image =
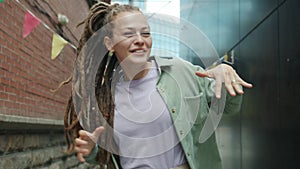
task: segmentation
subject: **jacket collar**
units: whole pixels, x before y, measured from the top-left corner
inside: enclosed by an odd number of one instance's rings
[[[150,56],[150,60],[155,60],[159,68],[164,67],[173,66],[172,62],[170,60],[174,58],[170,57],[162,57],[154,56]]]
[[[165,69],[163,68],[169,68],[167,67],[173,66],[173,62],[172,64],[171,59],[174,59],[171,57],[162,57],[154,56],[150,56],[149,60],[150,59],[151,60],[155,60],[155,62],[156,62],[159,74],[159,76],[161,75],[162,71],[163,70]]]

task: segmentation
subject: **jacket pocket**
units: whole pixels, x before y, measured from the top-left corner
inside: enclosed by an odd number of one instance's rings
[[[184,108],[186,113],[185,113],[187,121],[193,124],[198,124],[202,122],[204,120],[208,113],[207,112],[207,107],[203,102],[203,94],[202,91],[199,95],[187,97],[184,97]]]

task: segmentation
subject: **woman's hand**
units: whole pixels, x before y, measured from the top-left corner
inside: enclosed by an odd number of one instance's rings
[[[251,88],[252,86],[252,84],[246,82],[242,79],[239,76],[236,72],[231,66],[225,64],[221,64],[211,69],[207,70],[203,72],[196,72],[196,75],[200,77],[207,77],[215,79],[215,93],[217,98],[221,98],[221,92],[222,84],[224,81],[227,91],[231,94],[229,95],[235,96],[237,91],[238,94],[242,94],[244,93],[241,87],[242,86],[246,87],[247,88]]]
[[[74,148],[77,153],[77,158],[78,158],[80,162],[85,162],[84,156],[86,156],[90,154],[95,146],[99,136],[104,130],[104,127],[101,126],[101,127],[96,128],[94,132],[92,133],[90,133],[84,130],[80,130],[79,133],[79,138],[76,138],[75,141],[75,148]]]

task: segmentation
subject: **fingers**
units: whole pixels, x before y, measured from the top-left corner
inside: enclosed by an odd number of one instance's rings
[[[83,156],[88,155],[90,152],[87,145],[88,145],[88,142],[80,139],[81,138],[76,138],[75,141],[75,148],[74,148],[77,153],[77,157],[80,162],[85,162],[85,160]]]
[[[75,141],[75,146],[74,148],[77,153],[77,157],[80,162],[85,162],[84,156],[86,156],[90,154],[92,149],[94,148],[95,144],[96,143],[85,141],[87,140],[83,140],[80,138],[76,138]]]
[[[80,130],[79,133],[79,138],[83,139],[84,140],[90,140],[91,133],[88,132],[84,130]]]
[[[222,83],[222,79],[217,78],[215,84],[215,94],[216,98],[220,99],[221,97]]]
[[[96,139],[94,138],[98,139],[98,138],[100,135],[105,129],[103,126],[99,126],[101,127],[96,128],[92,134],[93,139]],[[94,140],[94,142],[95,141],[97,140]]]
[[[200,72],[198,71],[194,73],[196,74],[196,75],[203,78],[205,77],[214,78],[216,82],[215,85],[215,94],[216,98],[219,98],[217,99],[221,98],[221,91],[222,87],[223,79],[218,76],[211,75],[209,71]]]
[[[94,145],[93,146],[90,142],[80,139],[81,138],[76,138],[75,141],[75,151],[79,153],[82,153],[83,155],[87,155],[89,154],[91,149],[92,149]]]
[[[236,96],[236,91],[235,93],[236,88],[235,83],[234,85],[233,80],[230,80],[235,78],[231,77],[234,75],[228,74],[226,78],[225,79],[225,83],[224,81],[225,85],[225,86],[228,92],[231,96]]]
[[[87,141],[91,140],[95,142],[96,142],[101,133],[104,131],[104,127],[102,126],[101,126],[97,128],[93,131],[93,133],[88,132],[84,130],[80,130],[79,133],[79,138],[84,139],[82,140],[87,140]]]
[[[80,162],[85,162],[85,160],[82,153],[77,153],[77,157]]]
[[[235,91],[239,94],[244,94],[244,92],[240,84],[240,83],[235,80],[232,80],[231,83]],[[236,95],[231,95],[234,96]]]
[[[203,72],[200,72],[198,71],[194,73],[196,74],[196,75],[200,77],[209,77],[209,75],[207,71]]]
[[[237,75],[236,78],[237,83],[247,88],[251,88],[254,86],[251,84],[246,82]]]
[[[84,156],[85,156],[89,155],[95,146],[96,144],[96,142],[101,133],[104,131],[104,127],[101,126],[101,127],[96,128],[93,133],[90,133],[84,130],[80,130],[79,133],[79,138],[76,138],[74,142],[75,143],[75,147],[74,148],[77,153],[77,157],[80,162],[85,162]]]
[[[242,86],[246,87],[247,88],[252,88],[252,84],[246,82],[242,79],[235,73],[235,75],[232,79],[231,81],[232,85],[237,93],[240,94],[244,94]]]

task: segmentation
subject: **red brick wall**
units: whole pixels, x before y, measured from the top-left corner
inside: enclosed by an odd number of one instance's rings
[[[70,85],[64,87],[54,95],[50,90],[56,88],[59,83],[66,79],[71,75],[75,51],[70,45],[66,45],[61,54],[55,60],[51,60],[52,37],[53,33],[47,29],[41,24],[36,27],[26,38],[22,38],[23,26],[25,10],[14,0],[6,0],[0,4],[0,114],[24,116],[29,117],[35,117],[60,120],[63,119],[63,114],[70,91]],[[46,12],[56,21],[57,13],[61,13],[67,15],[70,21],[66,26],[62,28],[65,36],[76,46],[82,30],[82,27],[76,28],[76,25],[87,16],[88,8],[86,1],[82,0],[46,0],[55,12],[43,1],[27,0],[20,0],[34,15],[40,19],[54,31],[57,31],[49,19],[31,5],[37,5]]]

